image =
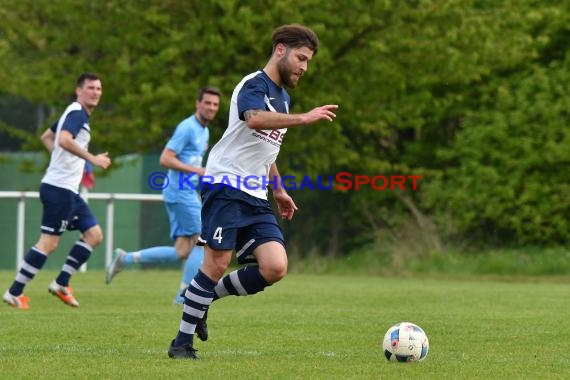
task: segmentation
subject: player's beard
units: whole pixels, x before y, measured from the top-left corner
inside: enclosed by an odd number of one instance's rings
[[[286,53],[279,61],[277,66],[279,75],[283,84],[290,88],[295,88],[298,82],[293,80],[293,70],[290,66],[288,61],[289,53],[288,49]]]

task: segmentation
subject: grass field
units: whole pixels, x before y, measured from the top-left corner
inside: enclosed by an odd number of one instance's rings
[[[180,378],[223,379],[490,379],[568,379],[570,375],[570,324],[568,318],[570,307],[568,283],[483,281],[423,278],[386,278],[367,276],[293,274],[269,290],[253,297],[228,297],[214,304],[209,317],[210,339],[205,343],[196,341],[201,361],[175,361],[167,357],[166,350],[178,327],[181,309],[170,304],[180,276],[179,271],[133,271],[122,273],[111,286],[104,285],[104,272],[92,271],[76,275],[72,283],[81,307],[73,310],[47,293],[47,285],[56,273],[46,271],[39,274],[25,291],[31,298],[31,310],[14,310],[3,304],[0,310],[0,379],[171,379]],[[430,339],[430,349],[427,359],[420,363],[388,363],[381,353],[381,341],[386,329],[396,322],[404,320],[415,322],[425,329]],[[7,287],[13,279],[14,272],[0,272],[0,283]]]

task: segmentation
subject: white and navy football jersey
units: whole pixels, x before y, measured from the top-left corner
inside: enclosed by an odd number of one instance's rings
[[[209,177],[208,182],[226,184],[243,191],[258,198],[267,199],[267,185],[273,180],[268,178],[270,166],[276,161],[283,139],[287,129],[265,130],[255,130],[248,128],[244,120],[244,111],[256,109],[282,113],[289,113],[290,98],[286,90],[276,84],[261,70],[244,77],[234,90],[231,99],[228,127],[220,140],[214,145],[208,159],[205,176]],[[213,182],[209,179],[213,177]]]
[[[86,111],[77,101],[69,105],[60,118],[55,129],[55,135],[54,148],[52,152],[49,166],[41,182],[54,186],[67,189],[72,191],[78,193],[80,184],[84,169],[85,164],[85,160],[69,152],[61,147],[58,142],[61,131],[65,130],[71,133],[77,144],[83,149],[87,150],[90,138],[89,116]]]

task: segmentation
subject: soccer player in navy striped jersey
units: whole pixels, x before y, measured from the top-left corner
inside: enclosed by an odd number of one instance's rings
[[[40,185],[40,198],[43,208],[40,238],[26,255],[13,284],[3,295],[3,301],[15,308],[28,309],[29,298],[23,294],[25,285],[40,271],[47,259],[58,247],[61,235],[64,231],[78,229],[81,233],[81,237],[72,247],[59,275],[48,285],[48,291],[68,305],[78,308],[79,304],[75,298],[69,285],[70,278],[88,259],[92,251],[103,239],[102,231],[90,209],[78,192],[86,161],[105,170],[112,163],[107,153],[94,155],[88,151],[90,136],[89,116],[98,104],[102,93],[101,80],[93,73],[84,73],[79,76],[76,85],[76,101],[69,105],[57,122],[42,135],[42,141],[51,154],[50,163]]]
[[[185,293],[184,308],[177,337],[171,342],[168,352],[170,358],[197,359],[196,351],[193,346],[193,335],[197,328],[203,327],[205,316],[212,301],[230,295],[243,296],[255,294],[282,279],[287,273],[287,258],[283,236],[267,197],[267,186],[271,188],[281,218],[291,220],[297,208],[293,200],[281,186],[280,176],[275,162],[284,136],[288,128],[325,121],[334,121],[336,105],[324,105],[302,114],[289,114],[290,97],[284,87],[295,88],[299,79],[307,70],[309,62],[318,51],[318,39],[315,33],[305,26],[295,24],[281,26],[275,30],[272,36],[272,54],[264,68],[244,77],[234,90],[231,99],[228,127],[220,140],[212,149],[206,167],[205,177],[213,179],[212,183],[202,187],[202,238],[205,244],[204,262]],[[235,250],[238,264],[250,264],[224,276]]]

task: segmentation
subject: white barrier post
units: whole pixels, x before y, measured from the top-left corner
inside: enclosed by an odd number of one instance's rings
[[[106,232],[106,239],[105,262],[105,268],[111,263],[112,257],[112,253],[114,237],[113,235],[114,225],[114,202],[112,197],[107,200],[106,215],[106,221],[107,225]]]
[[[17,272],[23,263],[24,259],[25,230],[25,194],[22,192],[18,200],[17,213],[17,229],[16,264],[16,270]]]

